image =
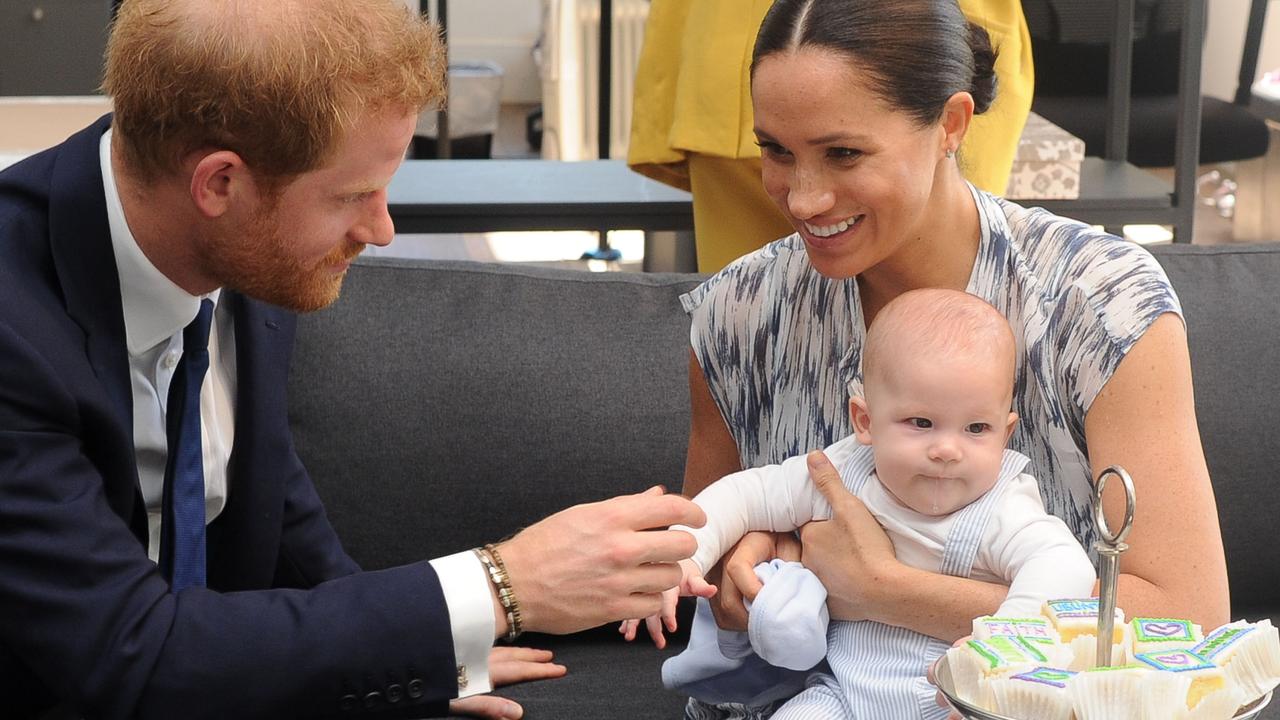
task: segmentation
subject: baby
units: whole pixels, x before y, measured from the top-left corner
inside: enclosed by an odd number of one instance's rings
[[[863,358],[864,394],[849,401],[854,434],[824,449],[847,488],[858,496],[887,532],[900,562],[924,570],[1008,585],[1009,591],[997,614],[1003,617],[1036,616],[1045,599],[1089,596],[1096,574],[1083,548],[1061,520],[1046,513],[1034,478],[1024,472],[1030,460],[1005,447],[1018,418],[1011,410],[1016,347],[1008,322],[984,300],[958,291],[928,289],[905,293],[882,308],[867,333]],[[825,591],[809,571],[777,560],[756,569],[765,585],[750,608],[749,633],[737,642],[722,632],[718,643],[698,642],[696,627],[688,649],[664,666],[664,682],[707,701],[752,703],[770,697],[769,688],[750,686],[764,676],[756,670],[735,678],[734,663],[707,654],[736,653],[745,647],[772,664],[807,671],[825,656],[828,663],[807,674],[801,691],[779,708],[774,718],[849,717],[944,717],[924,670],[948,648],[954,638],[939,639],[872,621],[826,623]],[[708,514],[705,527],[687,530],[698,540],[698,552],[684,564],[679,594],[709,597],[716,591],[702,576],[748,531],[793,531],[809,521],[828,519],[831,508],[810,479],[805,456],[797,456],[776,465],[736,472],[712,484],[693,500]],[[663,621],[673,628],[677,590],[671,590],[662,614],[646,621],[657,642]],[[638,620],[626,621],[622,631],[633,637]]]

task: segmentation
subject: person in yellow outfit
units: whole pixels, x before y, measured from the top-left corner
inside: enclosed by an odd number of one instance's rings
[[[632,169],[654,179],[692,192],[698,268],[700,272],[715,272],[733,260],[791,232],[791,227],[763,191],[750,99],[749,67],[757,31],[773,0],[652,0],[636,78],[628,163]],[[992,108],[974,118],[959,155],[966,178],[980,189],[996,194],[1004,193],[1018,141],[1031,106],[1034,80],[1030,38],[1019,0],[959,0],[960,8],[970,20],[986,28],[998,53],[995,66],[999,90]]]

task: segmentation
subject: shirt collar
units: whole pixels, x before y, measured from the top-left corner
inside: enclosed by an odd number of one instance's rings
[[[110,235],[119,279],[127,344],[130,355],[139,355],[178,333],[197,316],[202,298],[207,297],[217,303],[220,291],[216,290],[204,297],[193,296],[174,283],[156,268],[141,250],[128,226],[111,164],[111,132],[108,128],[100,142],[100,158]]]

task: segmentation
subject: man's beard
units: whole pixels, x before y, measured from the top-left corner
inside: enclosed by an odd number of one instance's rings
[[[239,292],[258,300],[299,312],[309,312],[328,306],[337,299],[346,272],[332,272],[333,266],[350,261],[365,248],[362,244],[347,241],[338,246],[321,260],[309,265],[294,257],[290,241],[281,231],[273,204],[267,203],[257,210],[244,228],[233,237],[221,236],[213,239],[204,249],[206,266],[222,286]]]

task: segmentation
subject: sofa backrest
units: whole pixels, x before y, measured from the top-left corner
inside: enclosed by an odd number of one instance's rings
[[[598,274],[567,270],[453,262],[368,258],[352,266],[340,301],[325,311],[301,317],[291,379],[291,417],[296,443],[349,553],[369,569],[445,554],[500,538],[562,507],[660,484],[680,488],[688,425],[687,391],[688,323],[677,297],[698,283],[697,275]],[[1174,246],[1153,248],[1183,301],[1189,336],[1200,430],[1221,516],[1236,615],[1280,614],[1280,542],[1270,534],[1280,517],[1272,475],[1280,449],[1280,246]]]
[[[300,319],[290,384],[291,416],[297,448],[313,478],[348,552],[366,568],[377,568],[438,556],[500,539],[561,508],[662,484],[680,490],[688,430],[688,322],[677,297],[698,283],[696,276],[586,272],[549,268],[457,262],[367,258],[351,267],[339,303]]]
[[[1226,551],[1235,618],[1280,614],[1280,538],[1273,534],[1280,523],[1280,491],[1275,474],[1280,451],[1280,244],[1199,246],[1178,244],[1151,248],[1170,278],[1182,302],[1188,331],[1198,423],[1217,502]]]

